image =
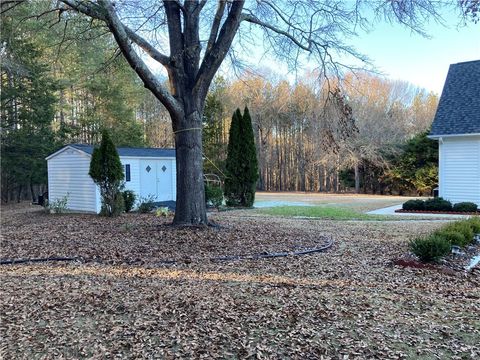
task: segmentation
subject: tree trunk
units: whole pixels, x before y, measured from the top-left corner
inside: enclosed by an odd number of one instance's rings
[[[358,194],[360,193],[360,177],[359,164],[357,163],[356,162],[354,166],[355,180],[355,193]]]
[[[175,134],[177,176],[176,181],[177,188],[176,197],[176,208],[174,220],[174,225],[204,225],[208,224],[205,201],[203,171],[202,144],[202,121],[200,112],[195,111],[181,119],[177,119],[173,122],[180,125],[174,130]]]

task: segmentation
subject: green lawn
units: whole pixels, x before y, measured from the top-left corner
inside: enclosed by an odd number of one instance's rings
[[[344,207],[316,206],[283,206],[279,207],[275,207],[259,209],[258,212],[264,214],[269,215],[291,217],[303,217],[336,220],[388,220],[393,218],[389,216],[373,215],[366,214]]]

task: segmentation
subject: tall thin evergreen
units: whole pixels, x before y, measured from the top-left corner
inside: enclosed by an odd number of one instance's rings
[[[241,146],[241,151],[243,178],[243,187],[241,197],[241,202],[243,206],[252,207],[254,202],[256,187],[259,176],[258,171],[258,163],[251,117],[247,106],[245,107],[241,125],[241,137],[242,141]]]
[[[103,129],[100,147],[94,149],[91,160],[89,174],[95,183],[99,186],[102,199],[102,204],[101,215],[114,216],[120,214],[123,210],[123,198],[121,194],[121,190],[124,178],[123,169],[118,153],[107,131]]]
[[[229,206],[239,206],[252,207],[255,196],[256,183],[258,179],[258,164],[254,139],[254,135],[248,108],[245,108],[244,116],[238,108],[233,115],[230,130],[227,159],[226,163],[227,177],[225,180],[225,197]]]

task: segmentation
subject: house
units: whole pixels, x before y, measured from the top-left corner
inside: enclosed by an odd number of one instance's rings
[[[94,147],[90,145],[78,144],[70,144],[47,157],[49,202],[68,196],[67,208],[76,211],[82,211],[99,213],[101,208],[101,199],[99,190],[89,175],[90,162]],[[174,149],[143,148],[117,148],[121,162],[124,167],[125,181],[125,190],[133,190],[138,197],[154,196],[157,201],[176,200],[176,161]]]
[[[468,201],[476,203],[480,206],[480,60],[451,64],[447,76],[429,137],[438,140],[439,144],[439,195],[453,203]]]

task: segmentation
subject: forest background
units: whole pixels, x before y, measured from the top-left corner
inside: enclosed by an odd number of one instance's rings
[[[430,194],[437,182],[437,143],[426,138],[438,103],[438,96],[405,82],[389,80],[377,74],[359,72],[344,74],[341,79],[331,75],[328,79],[313,72],[298,73],[294,82],[269,67],[226,69],[215,79],[208,95],[204,115],[204,171],[224,178],[228,132],[233,111],[248,105],[252,117],[260,172],[258,189],[266,191],[309,191],[332,192],[352,191],[379,194]],[[117,146],[173,147],[173,136],[169,113],[143,86],[121,55],[110,35],[85,18],[72,14],[67,17],[59,17],[29,4],[1,14],[1,193],[3,202],[34,199],[46,189],[46,156],[68,143],[99,144],[102,128],[108,129]]]

